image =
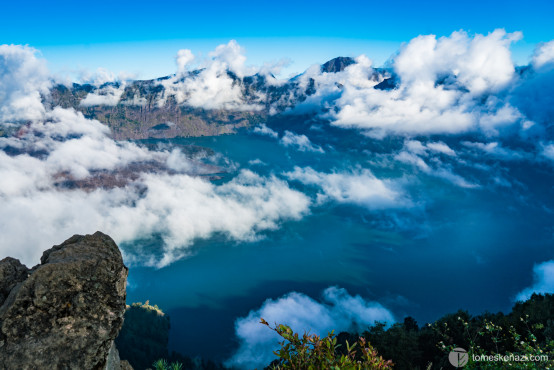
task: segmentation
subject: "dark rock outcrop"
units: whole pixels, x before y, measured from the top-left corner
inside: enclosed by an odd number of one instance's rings
[[[0,261],[0,294],[8,296],[0,302],[0,369],[111,369],[122,368],[113,342],[122,326],[125,309],[126,283],[128,269],[124,266],[120,251],[114,241],[108,235],[98,232],[93,235],[75,235],[63,243],[44,252],[40,264],[29,270],[16,260],[9,258]]]
[[[356,62],[353,58],[349,57],[337,57],[325,63],[321,66],[321,70],[322,72],[331,73],[335,73],[343,71],[344,69],[350,65],[355,64]]]

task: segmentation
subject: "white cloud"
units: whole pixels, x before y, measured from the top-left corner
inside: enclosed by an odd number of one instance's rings
[[[475,188],[480,186],[469,181],[454,172],[450,165],[444,164],[437,155],[441,154],[451,158],[458,157],[452,149],[442,142],[431,142],[425,144],[416,140],[405,140],[403,149],[394,156],[394,160],[404,163],[412,165],[424,173],[428,175],[443,179],[457,186],[465,188]]]
[[[547,143],[549,144],[543,145],[541,154],[545,157],[549,159],[554,161],[554,143]]]
[[[233,357],[227,361],[227,365],[242,368],[261,368],[268,365],[276,357],[271,353],[278,348],[279,336],[264,325],[260,324],[260,319],[263,318],[272,325],[275,323],[288,325],[301,335],[305,332],[321,335],[325,335],[332,330],[337,334],[342,331],[361,331],[366,329],[377,321],[386,322],[390,324],[394,322],[394,318],[391,312],[378,303],[365,300],[360,295],[352,296],[344,289],[336,287],[329,287],[323,292],[322,301],[319,302],[301,293],[293,292],[274,300],[269,299],[265,301],[260,309],[250,312],[247,317],[238,319],[235,323],[236,334],[240,340],[240,347]]]
[[[516,107],[526,117],[522,122],[522,131],[532,133],[528,136],[544,136],[554,116],[554,59],[548,62],[545,56],[539,64],[531,70],[525,70],[521,77],[514,85],[509,94],[504,100],[508,101]],[[548,44],[554,46],[554,41]]]
[[[546,66],[554,64],[554,40],[547,42],[542,44],[537,47],[532,58],[532,64],[535,69],[539,69]]]
[[[87,71],[83,71],[79,79],[84,82],[99,87],[107,83],[111,83],[116,82],[117,78],[116,73],[104,68],[98,67],[95,72]]]
[[[502,144],[496,141],[487,143],[463,141],[462,145],[467,146],[466,147],[478,150],[477,156],[481,156],[483,153],[494,158],[510,161],[508,160],[522,160],[530,157],[530,154],[522,151],[513,150],[508,148],[503,147]]]
[[[138,180],[122,188],[105,189],[99,188],[93,191],[59,189],[54,186],[48,163],[28,156],[9,157],[0,151],[0,196],[3,206],[0,210],[0,227],[3,237],[0,247],[2,254],[16,257],[31,265],[37,262],[43,250],[75,233],[90,233],[100,229],[109,234],[119,243],[149,237],[155,233],[161,235],[164,242],[161,256],[141,255],[141,251],[127,250],[128,261],[149,264],[162,267],[188,254],[187,248],[198,238],[208,238],[215,233],[221,233],[228,236],[230,240],[243,241],[255,240],[262,231],[277,228],[282,220],[298,219],[308,212],[309,199],[301,193],[290,189],[285,182],[274,178],[263,178],[249,171],[243,171],[229,183],[217,186],[204,179],[184,174],[176,175],[145,174]],[[35,230],[31,234],[24,230]]]
[[[84,99],[80,101],[80,105],[86,107],[98,105],[110,106],[114,106],[118,104],[122,95],[124,92],[126,84],[121,82],[118,87],[111,85],[106,85],[98,89],[94,92],[88,93]]]
[[[372,67],[372,61],[363,54],[356,58],[356,63],[350,65],[340,72],[333,73],[321,72],[321,65],[313,65],[295,80],[298,84],[296,93],[281,97],[281,104],[288,106],[294,106],[293,112],[297,113],[301,113],[313,111],[318,112],[332,107],[335,103],[334,101],[341,96],[342,88],[346,89],[350,88],[357,89],[370,89],[382,81],[382,77],[376,73]],[[303,95],[308,88],[313,84],[313,89],[312,94],[308,96],[301,102],[297,101],[299,95]]]
[[[238,110],[238,111],[251,110],[257,111],[264,108],[260,103],[263,97],[254,97],[254,101],[247,101],[242,89],[240,80],[233,79],[228,73],[235,74],[238,78],[258,72],[258,69],[245,66],[246,58],[243,53],[244,51],[234,39],[228,43],[217,46],[215,50],[209,54],[211,59],[199,63],[199,70],[191,73],[186,73],[186,67],[193,61],[194,56],[190,50],[184,49],[179,51],[176,58],[178,66],[178,74],[159,82],[166,89],[156,104],[160,106],[164,105],[168,97],[173,96],[178,104],[183,104],[198,108]]]
[[[37,60],[32,49],[19,47],[1,47],[1,52],[8,70],[2,70],[2,80],[7,89],[2,96],[3,107],[9,107],[10,119],[36,119],[20,129],[17,135],[0,138],[0,232],[3,236],[0,245],[0,253],[18,258],[28,265],[34,265],[44,250],[76,233],[90,233],[101,230],[111,235],[119,243],[158,235],[164,242],[157,255],[127,249],[126,261],[164,266],[187,254],[189,246],[198,238],[208,238],[217,233],[237,241],[256,240],[263,231],[277,228],[281,222],[300,218],[309,211],[310,199],[301,192],[289,188],[287,182],[272,176],[262,177],[245,169],[224,184],[216,185],[199,175],[213,172],[213,166],[190,160],[178,150],[152,151],[131,142],[117,142],[109,137],[109,128],[95,120],[90,120],[74,110],[57,107],[47,112],[42,105],[35,111],[41,113],[29,116],[29,110],[12,109],[23,94],[31,95],[31,102],[40,103],[39,91],[48,79],[43,69],[43,64]],[[17,148],[15,153],[7,154],[6,147]],[[87,183],[89,187],[79,188],[78,183]],[[22,78],[15,82],[14,76]]]
[[[190,49],[182,49],[178,51],[176,58],[176,62],[178,67],[178,71],[181,73],[185,72],[189,65],[194,61],[195,57]]]
[[[93,74],[88,71],[81,72],[79,80],[83,82],[94,86],[94,90],[90,92],[79,102],[80,106],[86,107],[95,106],[115,106],[119,103],[127,85],[127,81],[135,79],[135,75],[121,70],[118,74],[104,68],[98,68]],[[133,99],[122,102],[127,105],[144,105],[147,100],[133,95]]]
[[[44,160],[24,154],[11,157],[0,151],[0,196],[3,206],[0,210],[2,241],[0,248],[3,255],[11,255],[30,264],[35,263],[43,250],[75,233],[89,233],[99,230],[109,233],[117,242],[132,241],[159,233],[164,242],[162,255],[146,261],[157,266],[167,265],[187,253],[186,249],[196,238],[208,238],[215,233],[222,233],[232,240],[253,241],[261,231],[277,228],[281,220],[298,219],[308,212],[310,201],[305,195],[288,187],[287,183],[274,177],[264,178],[249,171],[242,171],[236,178],[222,185],[214,185],[210,181],[183,173],[174,175],[147,173],[125,187],[109,189],[99,188],[93,191],[59,189],[54,184],[57,175],[67,170],[76,179],[87,179],[93,170],[115,170],[135,161],[148,160],[166,157],[169,162],[176,153],[152,153],[129,143],[118,144],[106,137],[99,139],[89,134],[79,138],[51,142],[45,146],[50,152]],[[136,258],[139,263],[145,261],[130,251],[129,258]],[[33,234],[23,231],[33,228]],[[185,171],[194,166],[184,166]]]
[[[300,135],[286,130],[283,136],[280,141],[282,145],[287,147],[291,146],[297,148],[297,150],[302,151],[315,152],[324,153],[324,150],[320,146],[312,144],[308,137],[305,135]]]
[[[118,241],[131,241],[140,237],[147,237],[155,233],[160,233],[164,241],[164,256],[154,264],[164,266],[174,261],[176,257],[197,238],[208,238],[215,233],[221,233],[228,236],[230,240],[251,241],[258,239],[260,231],[276,229],[281,221],[300,218],[308,212],[310,201],[305,195],[288,187],[287,183],[273,177],[265,178],[244,169],[232,182],[217,186],[203,179],[186,175],[161,176],[152,174],[144,175],[142,183],[148,189],[145,195],[133,202],[131,207],[125,204],[111,210],[110,222],[114,224],[112,233]]]
[[[213,59],[213,60],[221,63],[228,67],[229,70],[235,73],[240,77],[242,77],[250,72],[254,71],[247,71],[247,68],[245,67],[246,57],[244,54],[244,49],[238,44],[236,40],[232,40],[226,44],[222,44],[216,47],[216,49],[209,54]]]
[[[41,100],[41,95],[48,95],[51,84],[45,62],[42,58],[37,58],[37,51],[27,46],[13,45],[0,45],[0,123],[40,119],[44,116],[45,110]]]
[[[428,151],[439,153],[449,156],[454,157],[456,156],[456,152],[453,150],[446,144],[442,142],[429,142],[425,144],[419,141],[415,140],[409,140],[405,142],[406,149],[407,147],[410,152],[420,155],[427,155]]]
[[[517,294],[516,299],[518,301],[524,301],[530,298],[533,293],[554,293],[554,261],[547,261],[542,263],[535,265],[533,269],[534,277],[533,285]]]
[[[278,138],[278,133],[273,130],[264,124],[263,123],[254,128],[253,132],[257,134],[262,135],[268,136],[274,138]]]
[[[99,170],[113,170],[127,165],[132,162],[156,159],[161,155],[152,153],[129,142],[117,142],[109,138],[109,128],[95,120],[87,120],[82,114],[70,109],[57,108],[45,114],[46,122],[38,121],[31,124],[27,129],[27,133],[20,138],[8,138],[0,143],[0,148],[6,145],[15,146],[26,152],[42,151],[47,153],[44,158],[37,163],[51,176],[61,173],[68,173],[78,180],[90,176],[90,171]],[[22,155],[13,157],[14,161],[26,157]]]
[[[318,195],[318,202],[321,203],[331,200],[341,203],[349,203],[359,205],[372,210],[409,207],[412,203],[404,193],[398,183],[393,180],[383,180],[376,178],[368,169],[358,169],[351,172],[342,172],[326,173],[318,172],[309,167],[305,168],[295,167],[293,171],[285,174],[289,179],[301,181],[304,184],[318,187],[322,190]]]
[[[470,37],[464,32],[455,32],[450,36],[437,39],[434,35],[416,37],[403,47],[393,61],[393,67],[400,81],[399,87],[391,90],[374,89],[372,83],[365,79],[365,86],[351,84],[346,81],[342,95],[335,101],[336,111],[332,109],[329,115],[335,125],[362,129],[371,136],[380,137],[390,134],[453,134],[481,130],[490,135],[496,135],[500,128],[514,123],[521,119],[519,111],[507,103],[491,95],[505,89],[514,78],[515,69],[510,57],[509,45],[521,37],[519,33],[508,34],[502,30],[497,30],[487,35],[477,35]]]
[[[454,150],[453,150],[447,145],[441,142],[431,142],[426,145],[430,150],[444,154],[450,156],[456,156],[456,154]]]
[[[469,93],[479,95],[486,91],[494,91],[505,87],[513,78],[514,68],[511,58],[509,48],[511,43],[520,39],[523,36],[519,32],[508,34],[504,30],[498,29],[486,36],[478,34],[471,38],[463,31],[455,32],[448,37],[442,37],[437,40],[434,35],[418,36],[402,48],[399,54],[394,60],[394,68],[404,83],[409,83],[421,81],[435,81],[441,75],[452,76],[462,86],[468,89]]]

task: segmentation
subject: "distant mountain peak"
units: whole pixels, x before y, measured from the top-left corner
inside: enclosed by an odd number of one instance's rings
[[[350,57],[337,57],[335,58],[330,60],[321,66],[321,71],[324,72],[331,73],[335,73],[343,71],[348,66],[356,63],[354,59]]]

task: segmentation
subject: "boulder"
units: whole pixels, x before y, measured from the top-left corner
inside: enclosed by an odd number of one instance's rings
[[[117,352],[113,343],[122,325],[125,308],[127,268],[123,263],[121,254],[115,242],[109,236],[97,231],[94,235],[76,235],[44,252],[40,264],[29,270],[16,260],[9,258],[0,261],[0,305],[0,369],[92,369],[119,368]]]

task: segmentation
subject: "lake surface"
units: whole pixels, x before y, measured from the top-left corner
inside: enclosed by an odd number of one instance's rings
[[[380,303],[391,311],[397,320],[412,315],[421,325],[462,308],[474,314],[509,310],[517,293],[532,284],[533,265],[552,258],[553,233],[552,220],[554,175],[547,165],[536,163],[532,165],[482,158],[472,159],[493,169],[489,171],[443,159],[445,166],[478,183],[475,187],[459,186],[438,176],[429,175],[392,159],[403,146],[403,140],[378,141],[347,131],[319,131],[295,126],[295,133],[304,133],[325,152],[302,151],[295,147],[285,146],[276,138],[245,132],[228,136],[150,141],[148,145],[165,145],[189,148],[209,148],[219,155],[209,160],[225,169],[217,183],[227,182],[241,169],[247,168],[263,176],[273,175],[283,178],[297,166],[323,172],[369,169],[379,178],[408,178],[405,188],[413,204],[408,209],[378,210],[346,202],[314,202],[309,214],[300,220],[283,222],[278,229],[262,233],[256,241],[237,242],[220,235],[193,243],[190,256],[161,269],[130,265],[127,302],[151,301],[171,316],[170,348],[187,355],[224,360],[238,347],[234,337],[234,321],[259,307],[268,298],[275,299],[294,290],[317,299],[325,287],[336,286],[346,288],[349,292]],[[304,192],[315,200],[320,190],[289,179],[290,186]],[[513,186],[491,186],[491,172],[504,173]],[[132,253],[133,245],[121,245],[125,251]],[[463,149],[458,142],[448,144],[453,148]]]

